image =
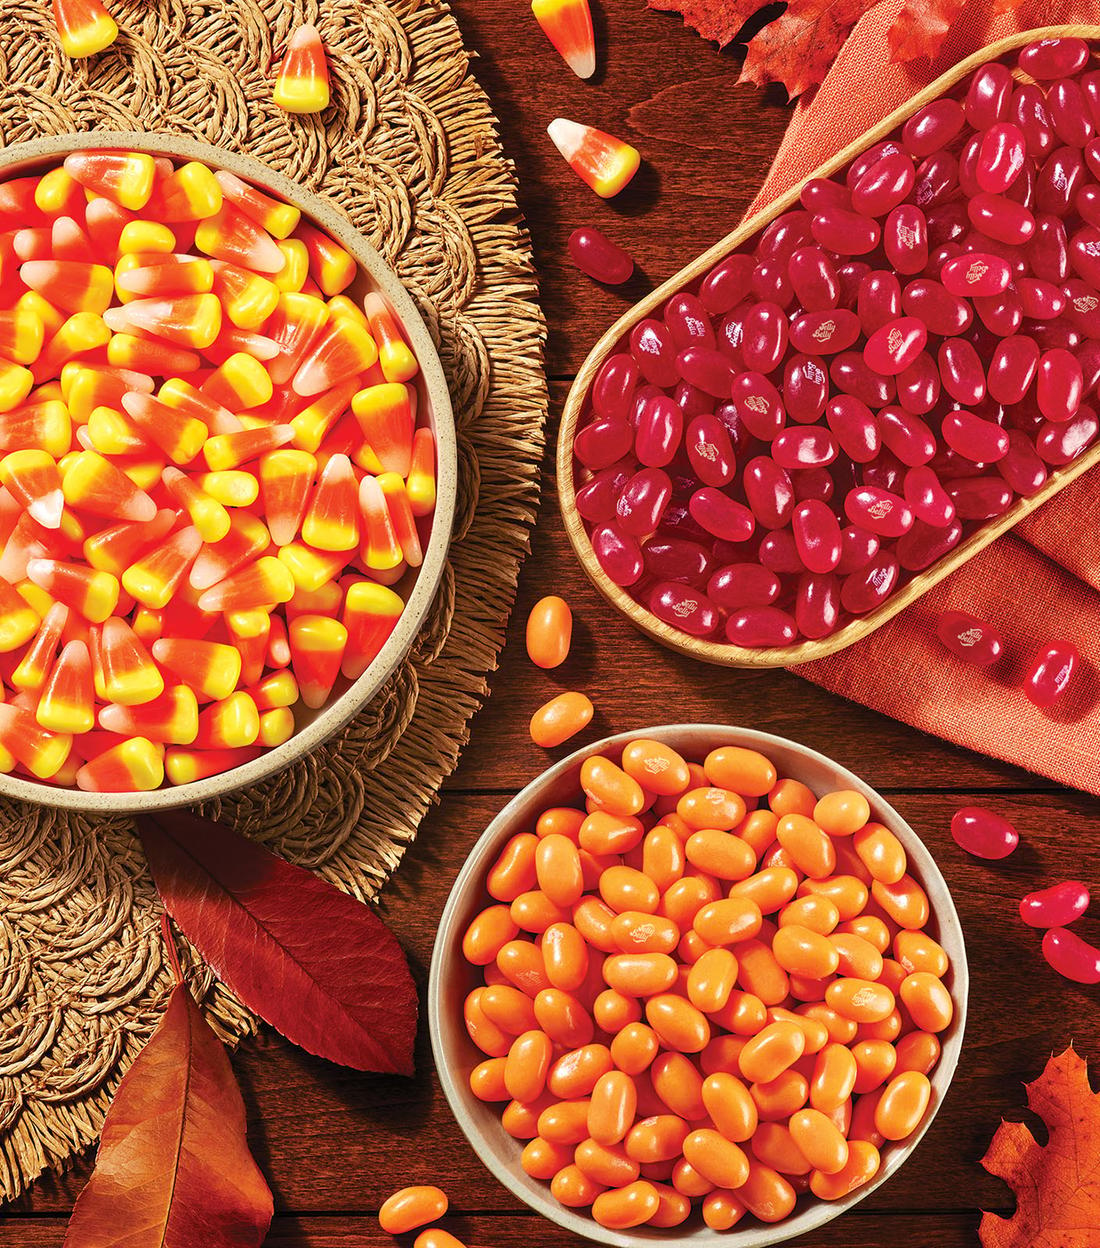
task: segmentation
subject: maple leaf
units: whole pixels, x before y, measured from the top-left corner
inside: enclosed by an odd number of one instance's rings
[[[800,95],[823,80],[848,35],[865,11],[872,7],[878,0],[792,0],[785,12],[762,29],[748,45],[748,52],[739,81],[763,85],[772,81],[782,83],[791,97]]]
[[[393,934],[367,905],[336,889],[307,870],[288,863],[225,826],[180,810],[139,817],[136,824],[156,886],[170,915],[228,987],[251,1009],[296,1045],[316,1055],[359,1070],[412,1075],[417,1018],[417,992],[403,952]]]
[[[1071,1047],[1049,1060],[1041,1076],[1027,1086],[1029,1107],[1042,1118],[1050,1133],[1046,1147],[1038,1144],[1026,1124],[1002,1121],[981,1164],[993,1174],[1007,1181],[1017,1195],[1017,1210],[1009,1220],[985,1211],[978,1231],[984,1248],[1072,1248],[1095,1244],[1100,1221],[1100,1096],[1090,1090],[1086,1064]]]
[[[932,59],[937,56],[952,25],[965,6],[966,0],[907,0],[887,33],[892,61],[903,62],[925,57]]]
[[[179,983],[156,1030],[121,1081],[107,1113],[92,1175],[76,1202],[63,1244],[70,1248],[258,1248],[267,1234],[273,1214],[272,1196],[246,1142],[244,1105],[224,1047],[204,1020],[185,985]]]
[[[771,0],[647,0],[648,7],[658,11],[679,13],[687,25],[693,28],[706,39],[715,40],[721,48],[730,43],[749,19],[768,4]]]

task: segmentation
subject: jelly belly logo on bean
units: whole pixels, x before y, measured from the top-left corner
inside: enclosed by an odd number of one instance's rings
[[[629,937],[633,942],[639,945],[643,945],[656,935],[656,926],[652,923],[639,922],[631,929]]]
[[[824,321],[813,331],[812,336],[818,342],[824,343],[831,339],[836,329],[836,324],[834,320],[829,319]]]
[[[715,445],[706,441],[701,441],[695,445],[695,452],[697,457],[711,463],[715,462],[718,458],[718,451]]]
[[[981,280],[988,271],[988,265],[983,261],[976,261],[970,266],[965,275],[965,279],[968,284],[973,284]]]
[[[962,646],[969,648],[977,644],[982,640],[983,634],[981,629],[973,627],[958,634],[957,639]]]
[[[1079,245],[1081,250],[1087,255],[1094,258],[1100,256],[1100,243],[1093,241],[1085,241]]]
[[[658,756],[651,756],[645,758],[643,762],[643,770],[649,774],[654,775],[659,775],[665,772],[669,768],[670,764],[668,759]],[[679,606],[673,609],[679,611]]]
[[[887,343],[887,349],[891,355],[896,355],[901,348],[904,342],[904,335],[900,329],[894,328],[889,332]]]
[[[699,605],[697,601],[685,598],[676,604],[672,609],[674,614],[680,618],[687,618],[695,612]]]
[[[1072,673],[1073,667],[1073,663],[1067,663],[1059,671],[1055,679],[1055,684],[1059,693],[1064,689]]]
[[[914,249],[917,245],[917,231],[911,227],[907,226],[903,224],[898,227],[898,240],[902,247],[906,249]]]
[[[826,376],[823,370],[816,364],[812,361],[807,361],[804,366],[803,370],[806,377],[811,381],[819,385],[825,382]]]
[[[888,499],[880,499],[871,504],[867,509],[869,515],[876,520],[881,520],[888,516],[893,510],[893,505]]]
[[[1100,300],[1093,296],[1089,295],[1084,295],[1076,297],[1072,302],[1074,309],[1080,313],[1087,314],[1095,310],[1100,304]]]
[[[745,406],[750,410],[757,413],[766,414],[770,409],[769,401],[763,395],[747,395],[744,400]]]

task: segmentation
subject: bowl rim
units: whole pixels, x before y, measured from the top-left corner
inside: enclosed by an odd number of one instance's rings
[[[258,758],[205,779],[140,793],[96,793],[57,786],[0,773],[0,795],[55,808],[94,814],[135,814],[196,804],[263,781],[314,749],[340,730],[376,696],[412,647],[441,583],[450,546],[457,490],[457,437],[449,387],[434,341],[414,301],[387,262],[334,204],[255,158],[187,136],[161,131],[92,130],[44,136],[0,150],[0,176],[8,177],[49,160],[84,150],[132,150],[179,160],[194,160],[228,171],[287,200],[352,254],[363,273],[392,307],[417,356],[425,391],[429,398],[436,439],[437,499],[423,560],[396,627],[366,671],[341,694],[284,743],[261,754]]]
[[[583,746],[546,769],[514,795],[492,819],[469,852],[451,888],[439,920],[430,963],[427,1004],[431,1046],[438,1077],[451,1112],[479,1160],[526,1206],[567,1230],[595,1242],[619,1248],[640,1248],[673,1237],[666,1231],[645,1234],[601,1228],[592,1218],[557,1204],[546,1185],[523,1174],[518,1165],[496,1168],[482,1154],[478,1129],[467,1108],[477,1104],[464,1080],[457,1080],[440,1032],[445,1006],[444,982],[454,964],[462,965],[457,924],[471,894],[481,887],[491,860],[505,840],[523,829],[519,825],[540,791],[553,785],[593,754],[603,753],[642,737],[676,746],[686,734],[755,749],[767,754],[769,749],[791,750],[814,765],[832,771],[838,781],[863,794],[871,804],[874,816],[897,833],[925,890],[938,893],[933,909],[940,942],[950,951],[955,1015],[942,1043],[941,1055],[931,1077],[934,1091],[932,1105],[914,1134],[890,1151],[874,1180],[837,1201],[808,1204],[791,1218],[775,1224],[756,1223],[722,1232],[700,1228],[682,1240],[694,1248],[768,1248],[823,1226],[875,1191],[908,1159],[935,1118],[949,1090],[957,1068],[965,1030],[969,989],[969,969],[962,926],[949,887],[933,856],[914,829],[882,795],[847,768],[815,749],[778,735],[733,725],[680,723],[646,727],[610,735]]]

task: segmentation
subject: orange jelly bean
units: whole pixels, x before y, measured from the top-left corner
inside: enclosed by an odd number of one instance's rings
[[[587,696],[578,692],[571,691],[559,694],[542,705],[532,716],[529,727],[529,731],[532,741],[541,748],[553,748],[565,742],[582,730],[591,722],[594,712],[593,704]]]
[[[895,1047],[897,1073],[914,1070],[927,1075],[936,1065],[941,1054],[941,1046],[937,1037],[933,1034],[921,1031],[912,1031],[899,1039]]]
[[[754,1082],[769,1082],[775,1079],[801,1057],[805,1049],[805,1034],[801,1028],[791,1022],[779,1021],[768,1025],[750,1039],[741,1052],[739,1063],[741,1073],[745,1079]]]
[[[812,816],[815,823],[830,836],[848,837],[854,834],[865,825],[870,817],[870,807],[866,798],[860,793],[850,790],[842,790],[827,794],[816,802]]]
[[[622,763],[623,770],[649,792],[665,796],[673,796],[682,793],[690,782],[690,773],[687,762],[672,748],[662,743],[646,739],[638,739],[628,744],[623,752]]]
[[[795,871],[787,867],[777,866],[758,871],[749,877],[735,882],[729,890],[729,897],[743,897],[753,901],[764,915],[772,914],[784,907],[794,896],[800,879]]]
[[[573,1155],[574,1162],[586,1177],[606,1188],[619,1188],[637,1180],[640,1174],[640,1165],[626,1156],[622,1147],[606,1146],[593,1139],[586,1139],[576,1146]]]
[[[660,903],[660,895],[656,885],[642,871],[626,866],[612,866],[602,873],[599,883],[600,896],[609,907],[619,914],[630,911],[639,911],[649,914],[656,914]]]
[[[634,1120],[638,1101],[637,1090],[631,1076],[619,1070],[609,1070],[599,1077],[592,1089],[587,1121],[589,1133],[592,1139],[602,1145],[617,1144],[623,1139]]]
[[[574,1147],[564,1144],[556,1144],[537,1136],[526,1144],[521,1155],[521,1167],[530,1177],[549,1182],[562,1169],[573,1162]]]
[[[909,974],[916,972],[925,972],[941,979],[949,970],[949,959],[942,947],[925,932],[902,930],[895,935],[893,949],[896,960]]]
[[[581,933],[568,922],[553,923],[544,932],[541,947],[547,977],[555,987],[571,992],[577,989],[585,982],[589,965],[588,945]]]
[[[834,944],[825,936],[801,925],[793,924],[780,927],[772,941],[772,950],[779,965],[789,973],[817,979],[833,974],[838,968],[840,955]]]
[[[589,758],[582,764],[580,776],[581,786],[587,796],[595,802],[598,808],[616,815],[635,815],[645,808],[646,802],[645,795],[640,784],[610,760],[598,755]]]
[[[916,1026],[923,1031],[937,1033],[946,1029],[952,1021],[954,1010],[950,993],[938,977],[928,972],[918,971],[908,976],[901,984],[898,995]]]
[[[717,1128],[726,1138],[738,1143],[742,1143],[752,1138],[759,1122],[757,1107],[745,1083],[733,1074],[726,1072],[717,1072],[709,1075],[702,1083],[701,1094],[704,1107]]]
[[[692,789],[682,795],[677,802],[676,813],[694,830],[709,829],[728,831],[736,826],[745,818],[746,808],[744,800],[736,793],[724,788],[711,786]]]
[[[695,1053],[701,1051],[710,1039],[710,1025],[705,1016],[687,1000],[680,996],[669,993],[662,993],[650,997],[645,1006],[646,1020],[666,1047],[683,1052]]]
[[[880,1160],[878,1149],[870,1143],[858,1140],[849,1142],[849,1157],[843,1168],[834,1174],[826,1174],[818,1170],[811,1173],[810,1188],[815,1195],[824,1200],[838,1200],[871,1180],[879,1170]]]
[[[546,596],[536,603],[529,614],[526,626],[526,645],[528,654],[534,664],[545,669],[551,669],[560,666],[568,656],[572,636],[573,618],[568,604],[559,596]]]
[[[473,965],[484,966],[494,961],[501,948],[518,934],[519,928],[512,919],[509,907],[502,905],[488,907],[471,922],[464,935],[462,948],[464,957]]]
[[[919,930],[926,926],[930,915],[930,905],[926,894],[921,886],[908,874],[903,874],[900,880],[890,885],[876,880],[871,884],[871,895],[888,917],[901,928],[909,930]]]
[[[854,850],[872,878],[883,884],[895,885],[903,878],[907,868],[907,856],[903,847],[895,835],[880,823],[869,823],[857,830],[853,837],[852,844]]]
[[[537,1024],[556,1044],[571,1048],[587,1045],[593,1038],[595,1027],[592,1017],[579,999],[560,988],[543,988],[534,998],[533,1007]]]
[[[702,1214],[705,1225],[713,1230],[722,1231],[732,1229],[746,1214],[747,1208],[734,1192],[724,1189],[718,1189],[707,1193],[702,1201]]]
[[[780,818],[777,828],[777,839],[780,845],[790,856],[797,868],[812,879],[819,880],[831,876],[836,864],[836,851],[829,836],[811,819],[793,812]]]
[[[931,1096],[931,1086],[927,1076],[918,1071],[910,1070],[897,1075],[886,1085],[878,1102],[874,1117],[875,1127],[885,1140],[901,1140],[911,1134],[919,1124],[929,1104]]]
[[[733,1189],[741,1187],[748,1179],[749,1162],[744,1151],[735,1143],[727,1139],[717,1131],[706,1127],[694,1131],[685,1137],[683,1144],[683,1156],[696,1171],[718,1188]]]
[[[395,1235],[402,1234],[442,1218],[448,1209],[448,1197],[439,1187],[424,1185],[406,1187],[394,1193],[384,1202],[379,1211],[378,1220],[383,1231]]]
[[[725,881],[742,881],[751,876],[756,866],[756,855],[750,846],[738,836],[717,829],[704,829],[695,832],[686,842],[685,849],[687,860],[696,868]]]
[[[722,900],[709,902],[696,913],[692,921],[693,928],[704,941],[715,946],[751,940],[760,931],[762,917],[759,907],[752,901],[743,897],[733,896]]]
[[[659,1209],[660,1199],[652,1183],[645,1180],[638,1180],[623,1187],[602,1193],[596,1197],[592,1207],[593,1218],[602,1226],[612,1229],[628,1229],[648,1222]]]
[[[826,1113],[834,1112],[851,1096],[858,1074],[858,1067],[853,1053],[842,1044],[834,1042],[827,1045],[816,1057],[808,1095],[812,1107]]]
[[[797,814],[811,819],[818,800],[809,787],[795,779],[783,778],[778,781],[768,793],[768,803],[771,809],[780,819],[791,814]]]
[[[741,747],[725,746],[711,751],[706,757],[703,764],[704,771],[711,784],[727,789],[747,797],[763,797],[772,791],[778,780],[776,769],[769,759],[757,751]]]

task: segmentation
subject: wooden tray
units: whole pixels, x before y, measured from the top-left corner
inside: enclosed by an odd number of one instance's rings
[[[598,370],[637,323],[657,310],[668,298],[705,276],[718,262],[734,252],[777,217],[798,204],[803,182],[761,212],[754,215],[621,316],[597,343],[578,372],[565,403],[558,440],[556,465],[559,502],[566,531],[585,572],[608,600],[657,641],[688,656],[729,667],[772,667],[796,665],[838,652],[873,632],[1083,473],[1100,463],[1100,441],[1065,467],[1051,473],[1044,487],[1030,498],[1021,498],[1005,513],[974,532],[934,565],[913,577],[877,609],[846,624],[824,639],[771,648],[748,648],[692,636],[661,621],[602,572],[575,504],[573,443],[585,398]],[[949,91],[977,67],[1042,38],[1073,36],[1100,41],[1100,26],[1063,25],[1024,32],[995,42],[965,59],[805,178],[830,178],[871,145],[887,137],[916,111]],[[1028,80],[1016,70],[1019,80]]]

